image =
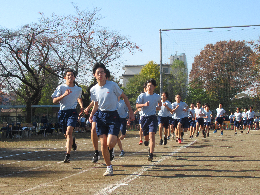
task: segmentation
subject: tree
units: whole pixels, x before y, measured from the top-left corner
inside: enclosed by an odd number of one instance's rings
[[[132,106],[135,105],[136,100],[139,95],[139,94],[143,92],[143,87],[145,82],[150,79],[153,78],[156,80],[157,87],[155,89],[155,93],[159,94],[160,88],[159,90],[160,73],[160,69],[158,65],[155,62],[151,61],[142,68],[140,73],[129,79],[127,84],[124,90],[125,94],[127,95]]]
[[[173,100],[175,99],[173,97],[178,94],[180,94],[183,100],[184,99],[186,98],[187,90],[187,79],[188,75],[187,74],[187,70],[183,61],[177,60],[175,60],[171,66],[171,70],[170,73],[171,73],[168,77],[168,89],[169,97],[172,97],[172,101]]]
[[[249,58],[252,53],[252,49],[243,41],[233,41],[221,41],[214,44],[207,44],[200,54],[194,58],[194,62],[192,65],[192,69],[189,77],[191,86],[193,88],[200,88],[205,90],[207,95],[211,101],[212,106],[217,106],[218,102],[222,102],[224,107],[229,107],[231,99],[238,93],[250,86],[255,81],[256,75],[254,71],[252,71],[252,64]]]
[[[100,19],[96,17],[98,10],[96,9],[92,12],[80,11],[76,6],[76,15],[66,16],[62,17],[54,15],[50,18],[45,18],[43,14],[38,23],[23,26],[21,29],[16,30],[0,29],[0,67],[1,75],[4,79],[6,85],[26,102],[26,109],[27,115],[26,122],[30,122],[31,117],[31,105],[37,105],[41,99],[43,89],[48,78],[47,75],[58,78],[63,78],[64,71],[68,68],[74,68],[78,73],[77,80],[82,84],[87,84],[89,76],[93,74],[91,70],[95,62],[103,62],[109,67],[113,67],[113,62],[120,57],[123,52],[127,49],[131,52],[139,49],[135,43],[130,42],[127,38],[122,36],[115,32],[100,27],[96,22]],[[24,93],[18,90],[21,84],[24,88]],[[89,99],[89,96],[83,97]]]

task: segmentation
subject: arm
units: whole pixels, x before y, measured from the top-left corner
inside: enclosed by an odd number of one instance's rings
[[[98,109],[98,102],[94,102],[94,106],[91,113],[89,117],[89,122],[92,123],[93,121],[93,117],[96,112]]]
[[[79,116],[82,115],[84,110],[82,98],[78,98],[77,100],[80,106],[80,110],[81,110],[79,114]]]
[[[129,119],[130,121],[134,121],[135,117],[134,118],[134,114],[129,101],[127,97],[123,92],[121,95],[121,96],[124,100],[125,103],[128,108],[129,112]]]
[[[59,103],[62,99],[71,93],[73,92],[69,89],[67,89],[64,94],[58,97],[53,98],[53,103],[55,104]]]
[[[136,107],[137,109],[140,108],[147,106],[149,106],[149,101],[144,104],[137,104],[136,102]]]
[[[89,105],[84,111],[86,115],[90,114],[88,112],[94,105],[94,101],[92,101]]]

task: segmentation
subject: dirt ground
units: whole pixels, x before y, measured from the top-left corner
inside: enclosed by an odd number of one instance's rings
[[[7,140],[0,142],[0,194],[251,194],[260,194],[260,131],[251,131],[250,134],[241,133],[239,132],[236,136],[232,130],[226,130],[222,137],[219,130],[215,135],[212,130],[209,138],[202,138],[201,134],[198,138],[189,139],[188,133],[185,133],[184,142],[181,144],[176,143],[174,139],[169,140],[167,146],[159,145],[159,135],[156,133],[156,143],[154,160],[150,163],[147,159],[148,149],[143,145],[138,145],[139,139],[138,131],[127,131],[127,137],[122,143],[126,153],[124,157],[118,157],[120,152],[118,146],[115,147],[115,158],[112,162],[115,176],[107,177],[102,176],[106,169],[103,158],[96,163],[92,163],[93,148],[90,137],[90,133],[75,133],[78,150],[71,153],[71,164],[63,163],[65,152],[65,140],[62,135],[57,135],[44,137],[40,135],[29,138]]]

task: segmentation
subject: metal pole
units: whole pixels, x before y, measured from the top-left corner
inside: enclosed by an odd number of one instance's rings
[[[162,39],[161,34],[162,30],[160,28],[159,32],[160,38],[160,96],[162,93],[163,86],[162,77]]]

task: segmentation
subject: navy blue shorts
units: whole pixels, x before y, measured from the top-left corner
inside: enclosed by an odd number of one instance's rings
[[[234,127],[235,125],[238,129],[240,126],[240,122],[238,121],[234,121]]]
[[[85,127],[85,122],[81,122],[80,128],[81,127]]]
[[[92,120],[94,121],[92,122],[97,122],[97,119],[96,119],[98,115],[100,110],[97,110],[95,114],[94,113]]]
[[[210,127],[211,123],[212,122],[205,122],[205,126],[206,126]]]
[[[222,125],[224,120],[223,121],[223,117],[217,117],[216,120],[219,125]]]
[[[170,123],[171,125],[172,123],[174,129],[175,128],[177,127],[177,123],[178,123],[177,119],[175,119],[171,118]]]
[[[97,123],[96,127],[96,131],[98,136],[105,134],[106,135],[111,134],[117,136],[118,136],[120,129],[120,118],[117,111],[99,111],[96,117],[96,123]]]
[[[204,119],[202,118],[197,118],[196,123],[198,123],[198,125],[203,127],[204,125]]]
[[[60,124],[62,128],[63,133],[66,134],[67,127],[69,126],[76,127],[78,119],[78,115],[76,109],[71,109],[67,110],[59,110],[58,115],[58,119]]]
[[[230,119],[230,124],[234,124],[234,120],[232,119]]]
[[[246,125],[248,124],[248,120],[243,120],[243,125],[247,126]]]
[[[183,120],[183,125],[182,123],[183,127],[184,128],[189,128],[189,121],[188,117],[184,117]]]
[[[144,136],[149,135],[149,132],[153,132],[155,133],[157,132],[158,122],[157,117],[156,115],[153,115],[149,116],[143,116],[141,119],[141,126],[143,133]]]
[[[247,120],[248,125],[253,125],[254,124],[254,120],[255,119],[251,118]]]
[[[190,119],[189,123],[190,125],[190,127],[196,127],[196,123],[195,120]]]
[[[125,135],[126,134],[126,130],[127,122],[126,118],[120,118],[120,130],[122,133],[122,135]]]
[[[158,116],[158,124],[162,124],[164,128],[165,126],[166,130],[169,126],[169,117],[164,117]]]

